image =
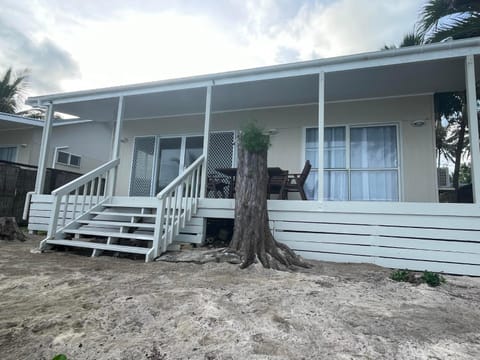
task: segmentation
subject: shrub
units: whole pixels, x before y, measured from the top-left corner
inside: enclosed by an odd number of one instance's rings
[[[51,359],[54,360],[68,360],[66,356],[67,355],[61,354],[59,354],[55,356]]]
[[[421,278],[423,282],[427,283],[429,286],[434,287],[441,285],[441,284],[446,282],[445,278],[441,275],[437,273],[426,271],[425,270]]]
[[[397,270],[391,273],[390,278],[395,281],[402,282],[408,282],[410,277],[410,271],[405,269],[406,270]]]

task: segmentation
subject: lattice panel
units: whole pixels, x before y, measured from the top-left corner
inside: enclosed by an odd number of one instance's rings
[[[135,139],[133,159],[132,172],[130,188],[130,196],[150,196],[153,178],[154,159],[155,147],[155,136],[150,137],[140,137]]]
[[[215,170],[217,168],[231,168],[234,163],[234,132],[219,132],[210,134],[209,143],[208,156],[207,173],[210,178],[214,178],[229,184],[230,178],[222,174]],[[225,193],[213,191],[208,191],[208,197],[224,197]],[[229,189],[225,189],[226,192]]]

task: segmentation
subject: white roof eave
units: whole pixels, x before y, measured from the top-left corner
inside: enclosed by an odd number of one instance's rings
[[[32,97],[27,100],[27,104],[41,106],[51,103],[55,104],[111,98],[121,96],[137,95],[157,92],[204,87],[211,85],[223,85],[251,81],[273,79],[282,77],[297,76],[326,72],[344,71],[370,67],[394,65],[405,63],[458,57],[476,54],[480,54],[480,37],[446,42],[365,53],[315,60],[226,72],[135,84],[88,90],[61,93]]]

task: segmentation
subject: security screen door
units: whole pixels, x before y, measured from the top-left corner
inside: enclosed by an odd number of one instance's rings
[[[203,152],[203,136],[178,136],[174,137],[144,136],[146,137],[135,137],[129,195],[132,196],[153,196],[157,194],[197,159]],[[209,166],[220,167],[228,167],[233,165],[233,132],[210,133],[210,153],[215,153],[211,161],[209,161]],[[227,138],[228,141],[218,142],[219,138]],[[223,154],[220,159],[218,154]]]

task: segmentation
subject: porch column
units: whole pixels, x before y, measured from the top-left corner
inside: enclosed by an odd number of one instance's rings
[[[115,160],[119,157],[120,143],[121,134],[122,130],[124,109],[124,97],[120,95],[118,103],[116,120],[115,127],[114,139],[112,149],[112,153],[111,160]],[[117,175],[118,171],[118,166],[117,168],[112,169],[110,175],[110,180],[108,186],[109,186],[108,191],[109,196],[113,196],[115,191]]]
[[[324,195],[324,133],[325,111],[325,72],[319,72],[319,82],[318,105],[318,192],[318,201],[323,203]]]
[[[473,188],[473,203],[480,203],[480,159],[479,136],[479,132],[477,112],[477,100],[476,87],[475,68],[474,55],[468,55],[465,62],[466,92],[468,122],[470,138],[471,156],[471,172]]]
[[[46,117],[43,129],[42,136],[39,158],[37,172],[36,176],[35,191],[36,194],[40,194],[43,193],[45,181],[46,174],[46,170],[48,154],[50,139],[52,131],[52,125],[54,117],[53,105],[50,101],[48,108]]]
[[[210,124],[211,107],[212,87],[210,84],[206,89],[206,102],[205,113],[204,130],[203,145],[204,165],[204,169],[201,175],[201,189],[200,193],[202,198],[206,198],[207,178],[208,151],[209,140]]]

